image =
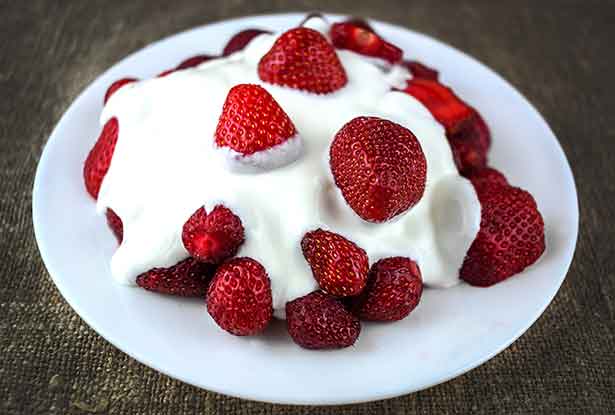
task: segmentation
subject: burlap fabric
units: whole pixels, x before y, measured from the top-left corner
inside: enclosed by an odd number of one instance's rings
[[[295,2],[277,1],[165,1],[16,1],[0,0],[0,296],[0,414],[177,414],[181,413],[296,414],[509,413],[606,414],[615,412],[615,320],[615,255],[613,209],[615,198],[615,134],[614,77],[615,5],[614,1],[518,0],[504,2],[480,1],[388,1],[332,0]],[[69,104],[97,75],[123,57],[157,39],[194,26],[234,16],[269,12],[313,9],[370,16],[403,25],[434,36],[474,55],[508,79],[537,106],[559,137],[574,170],[581,202],[581,230],[574,263],[558,296],[537,323],[505,352],[464,376],[425,391],[389,400],[359,405],[327,408],[282,406],[250,402],[200,390],[160,374],[121,353],[90,329],[65,302],[51,281],[38,254],[31,223],[31,189],[36,166],[46,139]]]

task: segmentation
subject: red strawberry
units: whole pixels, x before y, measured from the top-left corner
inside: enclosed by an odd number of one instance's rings
[[[423,64],[417,61],[404,61],[403,64],[411,73],[415,78],[419,78],[431,80],[438,81],[438,75],[439,77],[438,71]]]
[[[117,118],[112,118],[105,124],[97,141],[89,153],[84,164],[83,174],[86,188],[88,192],[94,199],[98,199],[98,194],[103,180],[109,168],[118,137],[119,126]]]
[[[227,56],[231,54],[244,49],[248,45],[251,40],[260,35],[266,33],[272,33],[269,31],[258,29],[246,29],[234,35],[227,43],[223,51],[222,56]]]
[[[196,55],[181,62],[175,69],[176,70],[181,70],[190,68],[195,67],[201,64],[210,60],[215,59],[215,57],[214,56],[206,55]]]
[[[373,28],[371,26],[367,21],[360,17],[352,17],[343,23],[352,24],[365,30],[375,32]]]
[[[374,222],[383,222],[408,210],[420,200],[424,192],[426,180],[426,160],[418,140],[409,130],[393,122],[375,117],[359,117],[352,120],[340,129],[336,135],[330,148],[330,166],[336,183],[350,207],[364,220]]]
[[[219,326],[230,333],[240,336],[253,335],[263,331],[272,318],[273,313],[270,281],[266,272],[262,265],[253,259],[244,257],[232,259],[226,262],[219,267],[209,287],[207,298],[207,308],[209,313]]]
[[[233,87],[229,92],[222,110],[215,134],[215,141],[218,147],[229,147],[239,153],[247,155],[273,147],[282,143],[296,135],[296,128],[288,116],[271,95],[262,86],[247,84],[241,84]]]
[[[262,58],[258,66],[258,73],[261,80],[270,83],[320,94],[331,93],[345,86],[347,82],[347,77],[344,69],[333,47],[321,33],[312,29],[301,27],[287,31],[278,38],[272,47]]]
[[[466,256],[460,271],[460,277],[472,285],[481,286],[489,286],[504,280],[520,272],[537,260],[545,250],[544,222],[533,197],[530,193],[519,188],[493,183],[482,185],[476,188],[477,193],[481,206],[481,220],[480,229]]]
[[[401,257],[391,257],[379,261],[373,264],[369,272],[366,288],[361,294],[351,300],[351,308],[358,317],[365,320],[382,321],[396,321],[405,318],[419,303],[423,288],[422,278],[418,265],[410,259]]]
[[[465,176],[466,178],[470,180],[475,187],[482,185],[486,183],[493,183],[503,185],[508,185],[508,182],[505,176],[499,171],[494,168],[490,167],[485,167],[483,168],[469,171]]]
[[[359,320],[348,311],[344,307],[339,301],[323,292],[316,291],[287,303],[286,308],[286,317],[288,331],[295,343],[307,349],[335,349],[348,347],[354,344],[360,333],[361,328]]]
[[[188,297],[205,297],[207,290],[209,281],[215,270],[214,266],[199,262],[192,258],[187,258],[173,266],[165,268],[154,268],[138,276],[136,280],[137,285],[147,290],[160,293]]]
[[[448,141],[452,149],[458,170],[463,174],[468,174],[469,171],[481,169],[487,166],[487,154],[491,142],[489,130],[485,122],[478,112],[474,111],[474,115],[460,127],[457,132],[447,134]]]
[[[314,277],[323,291],[336,296],[350,296],[358,294],[365,286],[369,266],[367,255],[364,250],[345,238],[335,233],[319,229],[305,234],[301,242],[303,254],[311,268]]]
[[[386,41],[372,30],[366,22],[357,20],[333,24],[330,31],[332,42],[335,47],[342,49],[348,49],[360,54],[383,59],[391,63],[396,63],[401,61],[403,53],[398,47]]]
[[[122,78],[112,83],[107,90],[104,97],[104,101],[105,105],[106,103],[111,96],[119,89],[127,84],[132,83],[138,81],[138,79],[134,78]]]
[[[176,70],[176,68],[172,68],[174,69],[168,69],[162,72],[157,75],[158,78],[165,77],[175,72]]]
[[[226,207],[218,205],[208,215],[203,207],[199,208],[187,221],[183,226],[182,239],[184,246],[191,256],[199,261],[213,263],[218,263],[233,256],[237,253],[239,246],[244,242],[244,230],[240,218],[234,214]]]
[[[404,91],[417,99],[429,110],[436,120],[444,126],[448,134],[453,134],[459,131],[474,115],[474,110],[455,95],[451,89],[435,81],[429,79],[413,78],[408,83]]]
[[[106,211],[106,217],[108,225],[117,239],[120,244],[122,243],[123,239],[123,224],[121,219],[112,209],[108,208]]]

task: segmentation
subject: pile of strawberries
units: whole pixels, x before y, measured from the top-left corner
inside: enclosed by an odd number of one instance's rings
[[[480,114],[438,81],[438,72],[416,61],[404,61],[401,49],[383,39],[365,21],[355,19],[331,25],[330,41],[318,31],[299,26],[282,34],[258,64],[258,76],[264,82],[317,94],[333,93],[347,85],[347,76],[335,49],[344,49],[382,60],[383,64],[403,64],[414,75],[403,91],[420,101],[444,128],[459,172],[472,182],[481,204],[481,227],[460,270],[460,277],[472,285],[489,286],[520,272],[538,259],[545,249],[544,224],[533,197],[526,191],[510,185],[501,173],[486,165],[491,133]],[[287,326],[292,339],[302,347],[315,349],[347,347],[354,344],[360,332],[360,320],[393,321],[405,318],[419,303],[423,288],[420,268],[412,259],[401,257],[384,258],[370,266],[366,252],[350,240],[328,230],[316,229],[305,234],[299,246],[321,289],[286,303]],[[254,335],[263,331],[273,317],[270,281],[263,265],[251,258],[235,256],[244,240],[244,229],[241,219],[225,206],[218,205],[210,213],[201,207],[183,224],[182,241],[190,257],[169,268],[154,268],[138,276],[135,282],[145,289],[161,293],[206,298],[208,312],[220,327],[236,336]],[[410,130],[391,121],[374,117],[357,117],[337,131],[330,147],[330,168],[336,183],[349,206],[364,220],[377,223],[385,222],[411,209],[422,197],[426,183],[426,161],[418,140]],[[232,88],[227,96],[214,138],[216,146],[229,148],[246,157],[281,144],[297,134],[293,122],[271,95],[262,86],[242,84]],[[120,126],[114,117],[105,126],[83,165],[86,190],[96,199],[103,179],[109,168]],[[222,57],[240,50],[263,31],[251,29],[238,33],[226,45]],[[158,76],[195,66],[216,57],[199,54]],[[106,213],[109,225],[121,244],[123,233],[122,221],[110,208]],[[120,88],[137,79],[126,78],[112,83],[105,96],[105,102]]]

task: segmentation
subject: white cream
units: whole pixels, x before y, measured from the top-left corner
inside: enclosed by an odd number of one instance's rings
[[[113,159],[100,191],[97,208],[101,212],[110,207],[121,217],[124,225],[124,239],[111,261],[112,275],[121,283],[134,284],[137,275],[151,268],[171,266],[188,256],[181,242],[182,225],[200,205],[210,211],[221,202],[239,215],[245,227],[245,241],[238,255],[251,257],[262,263],[270,276],[276,315],[283,316],[284,303],[318,288],[301,251],[300,241],[306,232],[321,227],[342,234],[366,250],[371,263],[383,257],[401,255],[418,260],[425,284],[446,288],[458,283],[458,271],[480,225],[480,206],[471,185],[458,175],[443,129],[420,103],[406,94],[391,91],[391,87],[403,87],[410,74],[399,65],[387,69],[353,52],[339,50],[338,54],[348,76],[348,85],[333,94],[317,95],[260,82],[256,65],[277,38],[273,35],[260,35],[244,51],[166,76],[127,85],[111,97],[103,111],[101,122],[117,116],[120,125],[119,136]],[[346,122],[360,115],[376,116],[397,122],[412,131],[419,140],[427,160],[427,183],[423,198],[410,210],[387,223],[375,224],[365,222],[352,211],[333,182],[328,163],[329,146],[335,134]],[[239,172],[228,168],[229,158],[213,145],[215,128],[229,88],[241,83],[260,84],[269,91],[293,121],[302,140],[301,156],[293,163],[260,173]]]

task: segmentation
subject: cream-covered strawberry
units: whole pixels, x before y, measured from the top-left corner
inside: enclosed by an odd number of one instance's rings
[[[386,41],[380,36],[364,21],[355,19],[339,23],[336,23],[331,26],[330,35],[335,48],[348,49],[360,54],[372,57],[383,59],[391,63],[396,63],[401,61],[403,53],[401,49],[394,45]]]
[[[364,220],[372,222],[384,222],[408,210],[420,200],[425,189],[427,164],[421,146],[412,132],[398,124],[375,117],[359,117],[350,121],[338,131],[330,148],[330,166],[336,183],[350,207]]]
[[[256,37],[263,34],[272,32],[264,30],[258,29],[246,29],[236,34],[228,41],[223,50],[222,56],[227,56],[231,54],[242,50]]]
[[[244,240],[244,230],[240,218],[229,209],[219,204],[208,214],[203,207],[199,208],[186,222],[183,227],[182,234],[182,240],[185,248],[192,257],[203,262],[214,263],[219,263],[235,255]]]
[[[347,85],[347,75],[333,47],[321,33],[309,28],[302,27],[288,30],[278,38],[272,47],[261,59],[258,65],[258,74],[260,79],[269,83],[319,94],[325,94],[334,92]]]
[[[117,141],[119,132],[119,123],[117,118],[111,118],[104,126],[97,141],[89,153],[84,164],[83,175],[86,188],[88,192],[94,199],[98,199],[98,196],[102,182],[110,166]]]
[[[290,163],[300,156],[302,148],[301,139],[293,123],[286,113],[269,93],[261,86],[250,84],[241,84],[235,86],[229,91],[218,122],[215,134],[215,143],[217,147],[230,149],[231,168],[238,170],[264,170],[279,167]]]
[[[107,90],[104,97],[104,103],[106,104],[110,97],[121,88],[126,85],[132,83],[139,81],[137,80],[139,79],[128,77],[127,78],[123,78],[116,81],[111,84]]]

